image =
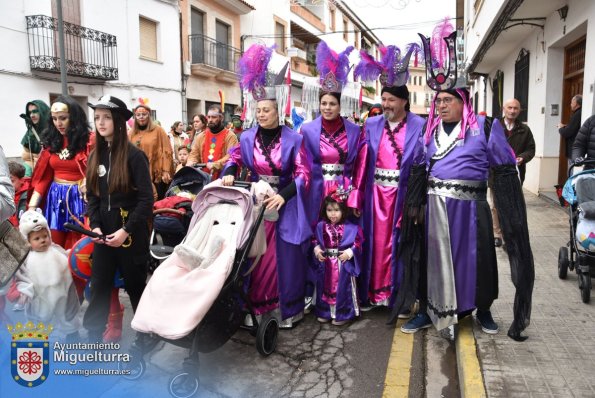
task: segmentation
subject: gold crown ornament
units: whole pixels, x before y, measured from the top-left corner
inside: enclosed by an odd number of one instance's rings
[[[49,324],[47,326],[40,322],[36,324],[29,320],[24,326],[21,322],[17,322],[16,325],[7,325],[7,329],[12,336],[12,341],[26,340],[33,339],[38,340],[47,341],[54,328],[53,329],[53,325]]]
[[[60,102],[54,102],[51,107],[51,113],[64,112],[69,112],[69,108],[67,104]]]

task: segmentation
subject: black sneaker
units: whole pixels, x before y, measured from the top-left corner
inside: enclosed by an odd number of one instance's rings
[[[483,332],[489,334],[497,334],[499,330],[499,327],[493,319],[490,311],[485,311],[477,310],[476,317],[477,321],[481,327]]]
[[[415,317],[411,319],[401,327],[401,332],[409,334],[415,333],[422,329],[429,328],[432,324],[430,317],[425,313],[418,313]]]

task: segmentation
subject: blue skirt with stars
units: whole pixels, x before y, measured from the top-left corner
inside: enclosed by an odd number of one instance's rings
[[[76,217],[79,221],[84,222],[83,218],[85,213],[86,207],[83,197],[79,190],[79,186],[76,183],[72,185],[52,182],[48,191],[44,213],[50,229],[59,231],[68,232],[63,226],[66,222],[77,224],[74,220],[72,216]]]

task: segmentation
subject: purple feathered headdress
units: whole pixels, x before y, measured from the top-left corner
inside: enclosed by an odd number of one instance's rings
[[[326,92],[333,92],[340,93],[347,82],[350,69],[349,60],[348,56],[354,48],[353,46],[349,46],[342,52],[338,54],[334,51],[330,49],[325,41],[321,41],[317,46],[316,59],[317,69],[320,75],[320,82],[322,90]]]
[[[382,85],[386,87],[395,86],[401,86],[405,85],[409,76],[408,68],[412,54],[417,61],[421,47],[415,43],[410,43],[407,47],[406,53],[402,56],[399,47],[392,45],[379,47],[379,51],[381,55],[380,61],[376,61],[371,55],[362,50],[360,53],[360,61],[356,67],[354,73],[355,78],[361,77],[362,80],[369,81],[379,78]]]

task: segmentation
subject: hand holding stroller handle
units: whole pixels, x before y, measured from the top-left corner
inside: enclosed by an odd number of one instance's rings
[[[234,179],[233,186],[236,187],[243,188],[249,190],[251,187],[252,183],[250,182],[235,180]]]
[[[65,223],[63,228],[73,231],[86,235],[93,238],[97,238],[103,240],[105,240],[105,235],[101,235],[96,233],[92,231],[71,223]]]

